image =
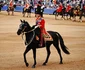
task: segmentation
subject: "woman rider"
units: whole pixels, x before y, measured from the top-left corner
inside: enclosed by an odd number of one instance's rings
[[[45,22],[44,18],[41,17],[41,13],[37,13],[36,16],[36,24],[40,29],[40,39],[39,37],[40,42],[39,46],[43,46],[43,36],[48,36],[48,35],[45,29]]]

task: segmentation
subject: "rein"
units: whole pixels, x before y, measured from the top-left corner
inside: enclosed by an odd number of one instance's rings
[[[22,31],[22,39],[23,39],[25,43],[25,39],[23,38],[24,34],[28,33],[33,32],[33,35],[30,41],[28,43],[26,40],[26,48],[29,44],[30,45],[34,38],[35,34],[34,30],[39,26],[36,26],[35,28],[27,32],[23,32],[25,29],[25,27]]]
[[[35,26],[35,28],[29,31],[23,33],[29,33],[35,30],[35,29],[39,27],[40,26]],[[21,31],[23,32],[25,29],[25,28]]]

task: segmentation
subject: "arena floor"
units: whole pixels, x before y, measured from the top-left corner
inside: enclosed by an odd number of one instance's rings
[[[77,21],[78,22],[74,22],[70,20],[61,20],[59,16],[58,19],[59,20],[55,20],[53,15],[44,15],[44,19],[46,20],[46,30],[50,30],[59,32],[62,36],[64,40],[66,46],[68,47],[71,54],[69,55],[64,54],[64,52],[62,52],[63,60],[63,64],[59,64],[59,56],[56,50],[53,46],[52,44],[51,47],[51,54],[48,64],[46,66],[42,66],[42,64],[45,60],[46,56],[46,50],[45,48],[41,49],[37,49],[37,64],[35,70],[85,70],[85,21],[84,23],[85,19],[85,18],[83,18],[83,22],[82,23]],[[17,36],[16,32],[17,32],[18,27],[20,23],[20,19],[25,19],[27,21],[31,24],[29,25],[34,25],[35,23],[35,18],[33,13],[31,18],[24,17],[24,18],[22,17],[22,13],[19,13],[15,12],[15,16],[8,16],[6,12],[5,11],[1,11],[3,12],[0,12],[0,70],[33,70],[33,68],[31,68],[33,63],[33,55],[31,50],[27,55],[27,60],[29,63],[30,64],[29,67],[26,67],[24,63],[23,55],[24,49],[25,51],[25,46],[23,41],[21,37],[22,36]]]

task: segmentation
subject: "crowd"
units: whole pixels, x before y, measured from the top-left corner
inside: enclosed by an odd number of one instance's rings
[[[44,5],[50,8],[54,8],[61,2],[65,7],[69,2],[70,5],[74,7],[75,6],[77,6],[80,2],[82,6],[83,5],[85,4],[85,0],[13,0],[13,2],[14,4],[22,6],[23,5],[27,2],[31,4],[33,6],[35,6],[38,2],[39,1]],[[8,4],[10,1],[11,0],[0,0],[0,1],[4,1],[3,2]]]
[[[36,9],[38,7],[38,8],[41,7],[42,10],[41,11],[44,11],[44,8],[55,8],[55,9],[59,8],[60,5],[61,4],[63,5],[63,7],[65,7],[65,8],[69,5],[71,6],[71,9],[72,7],[74,8],[74,7],[77,7],[78,5],[82,5],[80,6],[81,8],[80,9],[82,9],[84,4],[85,5],[85,0],[12,0],[12,3],[19,6],[24,6],[25,7],[26,6],[26,7],[29,7],[29,6],[27,6],[27,3],[32,6],[32,7]],[[4,2],[5,4],[9,5],[9,4],[11,0],[0,0],[0,1]],[[39,2],[41,2],[39,3]],[[36,10],[35,11],[36,12]],[[39,4],[40,4],[40,5]],[[63,9],[63,8],[62,8]]]

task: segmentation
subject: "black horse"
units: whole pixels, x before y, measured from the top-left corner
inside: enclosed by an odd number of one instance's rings
[[[82,7],[82,10],[80,5],[78,5],[78,6],[73,8],[73,21],[76,21],[76,16],[79,16],[79,21],[82,22],[83,12],[84,14],[84,9]]]
[[[66,11],[65,13],[66,8],[64,6],[61,12],[57,12],[56,9],[53,13],[54,16],[55,14],[55,19],[57,19],[58,15],[61,15],[61,18],[65,19],[65,17]]]
[[[24,18],[26,13],[27,13],[27,18],[28,16],[31,17],[31,10],[34,9],[32,6],[28,6],[30,7],[26,9],[24,6],[23,11],[22,13]]]
[[[39,48],[44,48],[42,47],[40,47],[39,44],[39,40],[36,39],[36,36],[39,31],[39,28],[36,28],[36,26],[32,26],[32,27],[29,25],[27,21],[23,20],[23,22],[21,19],[21,24],[19,26],[19,30],[18,28],[17,34],[19,35],[23,33],[24,33],[26,38],[25,43],[27,46],[25,51],[23,55],[24,55],[24,61],[27,67],[28,67],[29,64],[27,63],[26,56],[27,52],[31,50],[32,48],[33,52],[34,63],[32,67],[33,68],[35,68],[36,64],[36,49]],[[43,46],[46,47],[47,53],[47,57],[44,63],[42,64],[45,65],[47,64],[51,51],[50,53],[50,46],[52,43],[57,50],[60,57],[60,64],[62,64],[63,63],[62,58],[61,51],[59,47],[59,42],[61,46],[61,48],[65,54],[70,54],[68,50],[67,49],[67,48],[64,44],[63,38],[61,36],[58,32],[50,31],[47,32],[52,36],[53,40],[54,41],[46,41],[45,45],[46,44],[47,45]]]
[[[83,15],[85,18],[85,3],[83,6]]]
[[[1,9],[2,9],[4,5],[3,1],[1,1],[0,4],[0,11],[1,13]]]
[[[74,8],[72,8],[67,12],[65,12],[67,20],[70,19],[71,20],[73,18],[74,14],[73,15]]]
[[[1,10],[3,6],[3,5],[0,4],[0,13],[1,11]]]
[[[13,16],[14,14],[14,10],[16,7],[15,3],[12,7],[9,7],[8,5],[7,12],[9,16],[10,14],[10,10],[12,13]]]

